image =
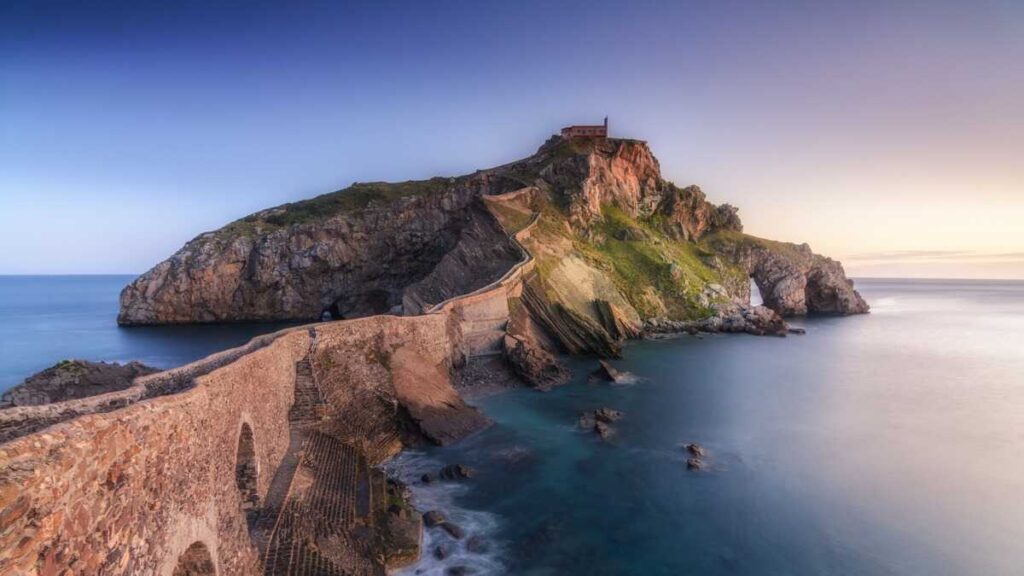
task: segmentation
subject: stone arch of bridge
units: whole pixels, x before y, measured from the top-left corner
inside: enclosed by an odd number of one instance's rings
[[[255,509],[259,504],[258,482],[259,470],[258,460],[256,454],[256,441],[252,427],[247,421],[243,420],[239,428],[237,443],[235,467],[235,480],[236,486],[239,491],[243,509]]]
[[[217,573],[215,564],[211,555],[210,551],[202,541],[195,541],[179,556],[178,561],[171,576],[216,576]]]

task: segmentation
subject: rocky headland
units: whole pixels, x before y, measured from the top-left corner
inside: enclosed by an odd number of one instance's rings
[[[35,406],[83,398],[126,389],[130,387],[136,377],[155,373],[159,370],[137,362],[129,362],[123,365],[116,363],[94,362],[83,360],[64,360],[51,367],[29,377],[21,384],[10,389],[0,396],[0,408],[15,406]]]
[[[570,374],[558,359],[565,353],[617,358],[626,339],[707,331],[786,336],[786,316],[813,314],[859,314],[869,309],[837,262],[799,246],[745,235],[736,207],[709,203],[700,187],[680,187],[662,178],[658,161],[642,140],[552,138],[528,158],[468,175],[400,183],[363,183],[312,199],[264,210],[197,237],[123,289],[118,323],[126,325],[329,319],[343,320],[284,330],[176,370],[152,374],[144,366],[59,365],[8,396],[0,417],[0,515],[12,529],[0,531],[0,545],[12,552],[0,561],[0,572],[49,573],[72,564],[81,573],[178,573],[196,566],[219,566],[217,573],[293,573],[306,562],[342,572],[373,573],[407,564],[416,557],[422,519],[409,508],[403,487],[387,481],[375,466],[408,446],[453,442],[489,424],[485,416],[463,400],[489,372],[503,371],[485,387],[498,390],[515,379],[542,390],[566,381]],[[609,408],[582,415],[581,425],[609,438],[621,414]],[[751,279],[764,297],[764,306],[750,306]],[[613,382],[624,377],[605,363],[602,374]]]
[[[662,178],[659,163],[645,142],[625,139],[565,139],[555,136],[528,158],[465,176],[398,183],[359,184],[320,197],[261,211],[197,238],[123,289],[118,320],[123,325],[342,318],[381,313],[419,315],[454,297],[487,287],[522,262],[522,251],[532,263],[517,294],[510,296],[500,347],[517,375],[541,389],[567,379],[555,358],[562,353],[617,357],[623,341],[643,334],[700,330],[786,335],[785,316],[812,314],[858,314],[869,310],[838,262],[812,252],[808,246],[766,240],[746,235],[735,206],[711,204],[698,186],[680,187]],[[751,278],[763,296],[764,308],[749,307]]]

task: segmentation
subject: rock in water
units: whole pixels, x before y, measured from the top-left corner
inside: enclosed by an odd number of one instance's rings
[[[451,536],[455,539],[458,540],[463,538],[465,534],[464,530],[460,527],[450,522],[446,522],[441,524],[441,528],[447,532]]]
[[[700,470],[704,468],[703,462],[698,458],[691,458],[686,461],[686,465],[688,470]]]
[[[487,552],[489,548],[487,541],[480,536],[476,535],[467,539],[465,546],[467,551],[477,554],[482,554]]]
[[[705,452],[704,448],[700,445],[696,443],[690,443],[685,445],[685,449],[692,455],[697,458],[702,458],[705,456]]]
[[[595,420],[609,424],[621,419],[623,415],[622,412],[605,407],[594,411],[594,418]]]
[[[450,480],[467,479],[475,475],[475,470],[462,464],[454,464],[443,467],[439,475],[442,479]]]
[[[599,367],[594,371],[594,375],[604,380],[616,383],[624,383],[625,379],[625,375],[616,369],[608,362],[604,360],[599,360]]]
[[[29,377],[21,384],[10,389],[0,397],[0,406],[23,406],[40,405],[88,397],[129,388],[137,377],[155,373],[161,371],[135,361],[123,365],[116,363],[94,362],[82,360],[64,360],[49,368]]]
[[[444,523],[445,519],[443,515],[440,511],[436,510],[432,510],[423,514],[423,521],[426,526],[431,527],[439,525]]]

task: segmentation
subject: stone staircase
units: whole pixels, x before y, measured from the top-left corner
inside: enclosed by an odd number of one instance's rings
[[[322,421],[326,413],[326,405],[312,375],[312,368],[308,357],[295,363],[295,385],[294,402],[289,411],[289,420],[292,426],[307,427],[317,424]]]
[[[263,573],[267,576],[287,576],[382,575],[384,569],[374,558],[374,536],[372,526],[371,477],[369,467],[357,450],[328,435],[311,430],[292,485],[264,555]]]
[[[371,468],[358,451],[316,428],[327,416],[326,406],[307,357],[295,363],[295,385],[294,402],[289,411],[289,447],[273,478],[261,512],[250,531],[261,555],[261,572],[267,576],[317,576],[384,575],[384,569],[374,553]]]

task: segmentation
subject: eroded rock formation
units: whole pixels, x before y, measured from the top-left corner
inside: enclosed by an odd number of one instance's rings
[[[752,237],[723,234],[713,239],[711,245],[740,265],[755,280],[765,305],[784,316],[812,314],[831,314],[842,315],[866,313],[870,308],[853,286],[853,282],[847,278],[840,263],[827,257],[813,253],[807,244],[793,244],[770,241]]]
[[[94,362],[82,360],[65,360],[28,378],[21,384],[10,389],[0,397],[0,407],[41,405],[88,397],[129,388],[136,377],[155,373],[159,370],[137,362],[130,362],[123,365],[116,363]]]
[[[480,174],[459,179],[437,178],[429,181],[398,184],[358,184],[346,190],[260,212],[191,240],[181,250],[128,285],[121,294],[120,324],[127,325],[280,320],[318,320],[326,310],[336,319],[383,313],[402,302],[404,288],[426,277],[458,243],[463,230],[477,222],[470,209],[475,197],[502,187],[501,180]],[[494,278],[480,278],[477,285],[484,285]]]

